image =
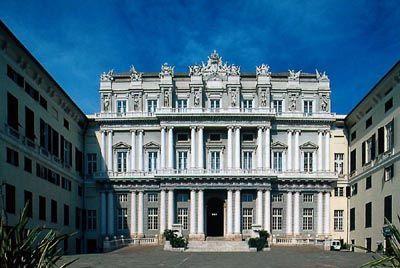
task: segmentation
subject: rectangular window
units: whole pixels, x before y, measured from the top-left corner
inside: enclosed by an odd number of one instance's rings
[[[358,183],[353,183],[355,184],[351,185],[351,195],[353,196],[357,195],[358,191]]]
[[[91,175],[97,172],[97,154],[95,153],[88,153],[87,156],[87,169],[88,175]]]
[[[47,101],[44,97],[40,95],[40,99],[39,102],[42,107],[46,110],[47,110]]]
[[[355,131],[351,133],[351,141],[355,140],[357,136],[357,132]]]
[[[366,185],[365,189],[367,190],[371,188],[372,186],[372,181],[371,176],[370,176],[366,178]]]
[[[18,106],[18,99],[11,94],[9,93],[7,93],[7,123],[13,133],[14,136],[18,136],[19,125]]]
[[[116,101],[117,107],[117,114],[125,114],[127,110],[126,102],[127,104],[126,100],[118,100]]]
[[[391,180],[394,176],[394,166],[393,164],[387,167],[385,167],[384,172],[384,180],[387,181]]]
[[[278,114],[282,114],[283,109],[282,108],[283,104],[282,106],[282,100],[273,100],[273,107],[276,113]]]
[[[355,172],[356,168],[356,150],[355,148],[352,152],[351,150],[350,161],[350,171],[351,173]]]
[[[156,193],[149,193],[148,196],[148,202],[158,202],[158,194]]]
[[[218,151],[211,151],[211,164],[210,162],[211,166],[211,170],[214,172],[218,172],[220,169],[220,152]]]
[[[81,227],[81,218],[82,210],[80,208],[76,207],[75,210],[75,225],[76,229],[80,229]]]
[[[304,114],[307,115],[312,115],[313,111],[313,102],[308,100],[306,101],[304,101]]]
[[[158,153],[153,151],[154,152],[148,152],[148,168],[149,172],[155,172],[157,169],[157,161]]]
[[[126,172],[127,170],[127,152],[125,151],[118,151],[117,154],[117,172]]]
[[[187,194],[177,194],[177,202],[187,202],[189,199],[189,195]]]
[[[69,130],[69,121],[68,120],[64,118],[63,124],[65,128]]]
[[[356,230],[355,229],[355,208],[351,208],[350,211],[350,231]]]
[[[188,134],[184,133],[178,133],[177,136],[177,141],[188,141],[189,137]]]
[[[81,176],[83,172],[83,154],[76,146],[75,149],[75,169]]]
[[[392,221],[392,197],[391,195],[384,197],[384,219],[385,219],[389,222],[391,223]],[[385,220],[384,220],[384,224],[386,224]]]
[[[253,100],[249,99],[245,99],[244,101],[243,99],[243,105],[244,111],[251,111],[253,107]]]
[[[96,210],[87,210],[87,228],[89,231],[93,231],[97,229],[97,214]]]
[[[157,100],[148,100],[147,103],[147,110],[149,114],[152,114],[156,112],[157,106]]]
[[[188,209],[186,208],[178,208],[178,212],[177,217],[178,223],[182,225],[183,230],[187,230],[188,228]]]
[[[380,127],[379,129],[378,127],[378,154],[382,154],[385,150],[385,129],[384,127]]]
[[[340,174],[338,175],[343,175],[344,159],[344,154],[342,153],[335,153],[334,156],[334,169],[335,173]]]
[[[251,208],[243,208],[243,216],[242,220],[243,224],[243,229],[246,230],[251,230],[252,226],[253,218],[253,209]]]
[[[27,217],[32,218],[33,212],[33,197],[32,192],[24,190],[24,203],[26,207],[26,212]]]
[[[373,227],[372,226],[372,203],[370,202],[366,204],[365,205],[365,228]]]
[[[244,151],[243,154],[243,159],[242,168],[245,170],[251,170],[252,168],[252,163],[253,159],[252,157],[253,155],[251,151]]]
[[[344,187],[335,187],[334,192],[334,196],[339,197],[345,196],[344,195]]]
[[[254,195],[249,193],[245,193],[243,194],[242,195],[242,202],[253,202],[254,198]]]
[[[211,99],[210,102],[210,108],[213,110],[218,110],[220,107],[220,100],[218,99]]]
[[[303,211],[303,230],[313,230],[313,209],[311,208],[304,208]]]
[[[304,152],[304,171],[307,172],[312,172],[313,170],[313,152]]]
[[[273,208],[272,213],[272,229],[275,230],[282,230],[282,213],[283,209],[281,208]]]
[[[281,172],[282,170],[282,152],[275,152],[277,151],[273,152],[273,167],[275,171]]]
[[[188,152],[186,151],[178,151],[178,160],[177,165],[178,165],[177,169],[183,171],[181,170],[186,170],[187,168],[187,164]]]
[[[7,153],[6,158],[7,163],[8,163],[17,167],[19,166],[19,156],[18,152],[12,149],[7,147],[6,152]]]
[[[394,120],[393,120],[385,126],[385,151],[389,151],[393,149],[394,145]]]
[[[215,133],[213,134],[209,134],[209,140],[212,141],[220,141],[221,139],[221,138],[220,134],[215,134]]]
[[[313,196],[315,195],[311,194],[303,194],[303,202],[306,203],[312,203],[313,201]]]
[[[35,135],[35,127],[34,112],[28,108],[26,106],[25,108],[25,135],[28,140],[27,139],[27,144],[32,147],[34,147]]]
[[[5,188],[6,202],[6,212],[8,213],[15,214],[16,202],[16,197],[15,190],[16,192],[15,186],[7,184],[5,184]]]
[[[7,76],[20,87],[24,87],[24,80],[23,76],[16,72],[11,66],[7,65]]]
[[[33,100],[38,101],[39,101],[39,92],[35,89],[28,83],[25,80],[25,91]]]
[[[46,198],[42,196],[39,196],[39,220],[47,221],[46,220]]]
[[[69,207],[68,205],[64,204],[64,225],[67,226],[69,225],[69,220],[70,216]]]
[[[148,230],[157,230],[158,228],[158,208],[148,208]],[[186,210],[186,223],[187,221],[187,208]],[[179,219],[178,217],[178,221],[179,223]],[[178,212],[179,214],[179,211]]]
[[[129,201],[128,200],[128,195],[126,194],[117,194],[117,198],[120,203],[125,202]]]
[[[334,230],[337,231],[343,231],[343,222],[344,210],[334,210]]]
[[[177,102],[177,107],[179,112],[185,112],[187,109],[187,99],[178,99]]]
[[[128,227],[127,217],[128,218],[127,212],[127,208],[120,208],[118,209],[117,222],[117,226],[118,230],[126,230]]]
[[[367,130],[372,124],[372,116],[370,117],[366,120],[365,127]]]
[[[55,200],[51,200],[51,222],[53,223],[57,223],[57,202]]]
[[[393,98],[391,98],[385,102],[385,113],[390,110],[393,106]]]
[[[273,194],[272,197],[272,201],[275,202],[283,202],[283,194]]]

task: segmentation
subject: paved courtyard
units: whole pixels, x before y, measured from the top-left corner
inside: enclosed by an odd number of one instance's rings
[[[344,252],[326,252],[314,247],[273,247],[271,252],[243,253],[189,253],[169,252],[163,251],[161,247],[128,247],[113,252],[102,254],[91,254],[67,256],[62,260],[66,261],[76,257],[80,259],[71,266],[74,267],[176,267],[215,267],[219,268],[226,267],[330,267],[358,267],[371,259],[371,255],[362,253]]]

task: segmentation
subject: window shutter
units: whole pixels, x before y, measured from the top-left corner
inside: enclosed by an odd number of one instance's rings
[[[384,127],[382,127],[378,129],[378,154],[382,154],[384,151]]]
[[[366,151],[365,153],[366,145],[364,141],[362,144],[362,166],[364,166],[366,159],[366,153],[365,155]]]
[[[376,135],[374,134],[372,135],[371,150],[371,160],[374,160],[375,159],[376,151]]]

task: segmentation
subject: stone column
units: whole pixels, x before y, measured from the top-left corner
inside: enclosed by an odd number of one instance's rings
[[[326,171],[330,171],[330,133],[328,130],[325,134],[325,169]]]
[[[133,237],[137,232],[137,227],[136,223],[137,219],[136,210],[136,192],[131,192],[131,210],[130,225],[130,229],[131,237]]]
[[[325,204],[324,215],[325,213],[324,222],[324,233],[325,235],[329,235],[330,233],[330,192],[326,192],[324,195],[325,199]]]
[[[138,141],[138,159],[139,161],[138,170],[141,172],[145,171],[143,169],[144,156],[143,155],[143,130],[139,130]]]
[[[204,168],[204,153],[203,136],[203,131],[204,127],[203,126],[199,126],[198,129],[198,144],[197,148],[198,152],[198,166],[200,170],[203,170]]]
[[[160,166],[161,170],[165,170],[166,160],[166,149],[167,151],[166,144],[166,129],[165,127],[161,127],[161,143],[160,148],[161,146],[160,159]]]
[[[105,130],[101,130],[101,158],[102,156],[101,163],[101,171],[104,171],[108,170],[106,168],[106,132]]]
[[[166,194],[165,190],[161,190],[160,195],[160,234],[163,234],[166,228]]]
[[[232,235],[233,233],[233,194],[232,190],[228,190],[227,195],[227,235]]]
[[[168,132],[168,169],[173,170],[174,168],[174,155],[175,151],[174,149],[173,132],[173,127],[169,127]]]
[[[138,220],[138,235],[139,237],[143,237],[144,232],[143,231],[144,214],[143,211],[143,191],[139,191],[138,198],[138,210],[137,214]]]
[[[110,130],[108,132],[108,163],[107,165],[108,171],[113,171],[113,151],[112,147],[113,141],[113,132],[114,131]]]
[[[236,234],[240,234],[241,232],[241,219],[240,221],[241,213],[240,214],[241,207],[241,195],[240,190],[236,190],[235,193],[235,205],[234,220],[235,218],[234,227],[234,233]]]
[[[318,131],[318,171],[322,171],[323,170],[322,163],[322,140],[323,136],[322,138],[323,133],[322,131]]]
[[[228,127],[227,148],[227,166],[228,170],[232,170],[233,157],[232,150],[232,135],[233,135],[232,131],[232,127],[230,126]]]
[[[300,233],[300,219],[299,215],[300,211],[299,210],[300,194],[299,192],[295,192],[294,195],[294,214],[293,212],[294,218],[294,227],[293,234],[295,235],[299,235]]]
[[[101,220],[100,224],[101,228],[101,235],[104,236],[107,234],[107,211],[106,194],[105,192],[101,192],[100,194],[100,198],[101,216]]]
[[[263,140],[262,135],[263,137],[263,131],[262,127],[258,127],[257,142],[257,169],[262,170],[263,168]]]
[[[292,132],[293,131],[289,130],[287,132],[287,143],[288,147],[287,164],[287,170],[290,171],[292,170]]]
[[[241,160],[240,153],[241,149],[240,148],[240,127],[236,127],[235,130],[235,169],[240,169],[240,158]]]
[[[196,200],[195,195],[196,197],[196,192],[195,190],[191,190],[190,193],[190,235],[192,235],[196,234]]]
[[[265,143],[265,154],[264,152],[265,158],[264,162],[265,161],[264,167],[267,171],[268,170],[271,168],[271,164],[270,157],[271,159],[270,144],[270,128],[271,127],[267,126],[264,131],[265,135],[264,141]]]
[[[107,207],[108,213],[108,228],[107,232],[109,236],[112,236],[114,233],[114,204],[113,200],[114,196],[112,192],[108,192],[108,209]]]
[[[286,213],[286,218],[287,216],[286,223],[286,234],[288,235],[292,235],[292,192],[288,192],[287,194]]]
[[[270,233],[270,198],[270,190],[266,190],[264,196],[264,207],[265,211],[264,216],[264,230],[268,231]]]
[[[194,126],[192,126],[190,127],[191,131],[191,160],[190,167],[191,169],[195,169],[196,167],[196,127]]]
[[[317,199],[317,234],[320,235],[323,233],[323,194],[322,192],[318,192]]]
[[[203,190],[199,190],[198,193],[198,229],[197,233],[200,235],[204,235],[204,192]]]
[[[299,157],[299,136],[300,130],[296,130],[295,133],[295,146],[294,150],[295,156],[295,171],[299,171],[299,166],[300,162]]]
[[[256,223],[262,227],[263,223],[262,211],[263,207],[263,194],[262,190],[258,190],[257,193],[257,199],[256,203],[257,215],[256,219],[257,219]]]
[[[131,130],[131,154],[130,152],[131,160],[130,162],[131,172],[134,172],[136,169],[136,132],[135,130]]]
[[[168,229],[172,230],[172,226],[174,223],[174,193],[172,189],[168,190]]]

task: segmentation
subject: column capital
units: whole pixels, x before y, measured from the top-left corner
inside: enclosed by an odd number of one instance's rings
[[[197,126],[197,129],[200,130],[200,129],[204,129],[204,126]]]
[[[241,126],[236,126],[233,128],[237,129],[241,129]]]
[[[131,134],[132,133],[136,133],[136,129],[130,129]]]
[[[262,130],[266,127],[260,125],[258,126],[257,127],[258,130]]]
[[[264,127],[265,130],[270,130],[271,128],[271,126],[269,125],[267,125],[265,126]]]
[[[228,131],[230,128],[231,130],[234,129],[234,126],[230,125],[228,126],[227,127]]]
[[[191,129],[196,129],[196,126],[189,126],[190,129],[193,130]]]
[[[288,135],[289,133],[293,133],[294,131],[290,129],[287,130]]]
[[[325,135],[330,135],[330,131],[331,130],[328,129],[324,130]]]
[[[165,126],[161,126],[160,129],[162,129],[166,130],[168,128]]]
[[[137,130],[138,133],[143,133],[145,131],[142,129]]]
[[[174,128],[174,126],[168,126],[167,129],[169,130],[173,130]]]
[[[295,133],[299,133],[300,135],[301,131],[300,129],[298,129],[294,130]]]
[[[110,134],[114,133],[113,132],[113,131],[114,130],[110,129],[106,131]]]

